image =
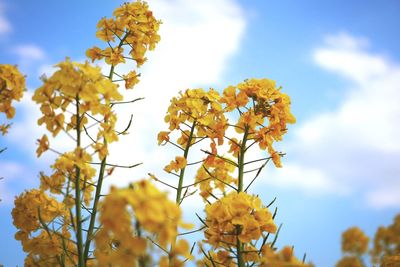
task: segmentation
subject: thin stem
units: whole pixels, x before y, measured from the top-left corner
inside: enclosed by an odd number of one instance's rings
[[[104,163],[105,166],[120,168],[128,168],[128,169],[136,167],[142,164],[143,163],[138,163],[130,165],[124,165],[112,164]],[[101,166],[103,165],[103,161],[99,163],[97,162],[86,162],[94,165],[101,165]]]
[[[195,233],[201,231],[207,227],[204,226],[198,229],[182,233],[178,234],[178,236],[179,236]]]
[[[77,226],[76,233],[77,242],[78,260],[78,267],[85,267],[85,257],[83,251],[82,227],[81,208],[81,196],[80,179],[81,169],[76,164],[75,169],[75,199],[76,221]],[[81,138],[81,128],[80,130],[81,125],[79,97],[77,94],[76,99],[76,123],[77,121],[76,133],[77,137],[76,138],[77,148],[80,148]]]
[[[138,98],[128,101],[115,102],[111,102],[110,105],[115,105],[122,104],[133,103],[140,100],[142,100],[145,98]]]
[[[85,264],[88,257],[91,241],[93,240],[94,236],[93,232],[94,230],[95,223],[98,207],[98,203],[100,199],[102,186],[102,181],[103,183],[105,170],[107,163],[107,156],[105,156],[101,162],[101,163],[95,195],[92,209],[92,213],[90,217],[89,227],[88,230],[85,244],[84,253],[83,255],[85,260]],[[108,77],[109,80],[112,81],[114,73],[114,65],[111,65],[110,70]],[[120,41],[118,47],[118,48],[122,47],[123,44],[129,34],[129,32],[128,31]],[[104,140],[104,144],[106,145],[107,144],[106,140]]]
[[[183,183],[185,171],[186,168],[185,167],[181,169],[179,176],[179,181],[177,189],[176,202],[179,206],[179,203],[181,203],[181,199]],[[188,139],[184,152],[184,158],[187,159],[193,136],[195,127],[196,125],[196,121],[194,121],[191,127],[190,133]]]
[[[239,192],[243,192],[244,176],[245,155],[246,149],[246,144],[249,132],[249,127],[245,126],[243,137],[240,147],[240,150],[238,158],[238,187],[237,191]],[[241,226],[237,226],[236,233],[237,234],[236,239],[236,245],[237,255],[238,267],[245,267],[245,263],[243,257],[243,245],[239,239],[240,227]]]
[[[248,135],[248,128],[246,125],[245,129],[241,145],[238,160],[238,192],[242,192],[243,191],[244,169],[245,162],[244,157],[245,159],[246,143]]]
[[[140,223],[137,221],[136,220],[135,226],[136,232],[138,237],[141,238],[142,236],[141,228],[140,227]],[[144,257],[143,256],[139,256],[138,263],[139,261],[139,267],[144,267],[146,266],[146,262]]]
[[[237,259],[238,267],[245,267],[245,264],[242,253],[242,245],[241,240],[240,242],[238,235],[239,237],[240,226],[236,226],[237,230],[236,241]]]

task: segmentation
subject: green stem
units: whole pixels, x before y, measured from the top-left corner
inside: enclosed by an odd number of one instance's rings
[[[146,267],[146,259],[144,257],[146,256],[139,256],[138,262],[139,267]],[[135,226],[137,235],[140,239],[142,237],[141,228],[140,229],[140,224],[137,220],[135,224]]]
[[[100,198],[101,194],[102,182],[103,182],[106,163],[106,157],[102,160],[99,175],[98,182],[96,188],[96,189],[93,206],[92,209],[92,214],[91,214],[89,226],[85,245],[84,254],[85,259],[87,260],[89,252],[90,246],[90,244],[93,239],[93,234],[95,223],[98,205]]]
[[[242,253],[242,244],[238,237],[239,233],[240,226],[237,226],[238,233],[237,234],[236,239],[236,243],[237,255],[238,267],[245,267],[245,264]]]
[[[185,167],[181,169],[179,176],[179,181],[177,189],[176,203],[179,205],[180,205],[182,198],[182,192],[184,176],[186,167]],[[184,158],[187,160],[189,149],[190,148],[193,137],[196,121],[194,121],[192,125],[191,129],[186,146],[184,152]]]
[[[238,190],[236,191],[241,192],[243,191],[244,177],[244,169],[245,161],[244,161],[246,149],[246,145],[248,134],[248,127],[245,127],[245,129],[243,137],[239,155],[238,160]]]
[[[182,200],[182,193],[184,176],[186,167],[185,167],[181,169],[179,176],[179,180],[177,189],[176,202],[177,206],[178,204],[179,206]],[[195,130],[196,120],[192,124],[191,128],[187,143],[184,152],[184,158],[187,160],[188,155],[189,151],[193,138],[194,130]],[[174,246],[176,242],[176,236],[174,241],[171,245],[170,249],[168,253],[169,261],[169,267],[173,267],[174,262],[173,261],[172,252],[174,248]]]
[[[84,253],[84,257],[85,261],[87,261],[89,253],[91,241],[94,239],[93,234],[95,225],[98,206],[101,194],[102,184],[104,177],[105,169],[107,161],[107,155],[101,162],[98,180],[96,187],[95,195],[93,204],[92,209],[92,213],[90,217],[89,227],[88,230],[85,244]],[[112,81],[114,73],[115,66],[111,64],[110,71],[108,77],[109,80]],[[118,48],[122,47],[123,44],[129,34],[129,32],[125,34],[125,35],[120,41]],[[107,143],[105,139],[104,141],[104,145],[108,144]]]
[[[85,260],[83,252],[82,226],[81,209],[81,198],[80,179],[81,169],[76,164],[75,169],[75,199],[76,221],[77,227],[76,236],[77,240],[78,260],[78,267],[85,267]],[[80,126],[81,122],[79,106],[79,97],[77,94],[76,99],[76,115],[77,127],[76,132],[77,136],[76,141],[77,139],[77,148],[80,148],[81,138],[81,133]]]
[[[244,176],[244,168],[245,162],[244,158],[245,158],[246,147],[247,137],[248,139],[249,128],[245,125],[244,133],[242,141],[239,155],[238,160],[238,193],[243,192]],[[236,246],[237,254],[238,267],[244,267],[245,263],[243,257],[243,245],[239,239],[238,236],[240,233],[240,226],[237,226]]]

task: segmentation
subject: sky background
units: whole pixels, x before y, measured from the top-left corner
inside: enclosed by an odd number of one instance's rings
[[[162,168],[178,153],[170,147],[157,147],[156,132],[166,129],[163,119],[171,97],[188,88],[212,87],[220,91],[227,86],[252,77],[274,79],[292,99],[292,110],[297,119],[278,148],[286,153],[282,170],[269,166],[251,189],[267,203],[275,197],[278,210],[276,223],[284,223],[277,245],[294,244],[296,254],[301,257],[304,253],[318,266],[333,266],[340,257],[340,234],[347,228],[358,224],[371,237],[378,226],[390,224],[400,209],[400,58],[399,17],[400,1],[325,1],[163,0],[154,0],[148,2],[156,17],[164,21],[160,30],[161,42],[142,69],[141,83],[126,95],[127,99],[144,96],[145,101],[119,110],[121,126],[134,114],[131,134],[112,147],[110,161],[125,164],[144,162],[143,166],[133,170],[117,172],[112,184],[122,186],[133,180],[145,177],[149,171],[163,177]],[[48,153],[37,160],[35,141],[45,131],[36,125],[38,110],[30,100],[33,90],[41,84],[39,77],[44,73],[51,74],[52,66],[67,56],[78,61],[84,61],[86,48],[101,44],[95,37],[97,21],[104,16],[110,16],[113,9],[123,1],[54,1],[0,0],[0,62],[17,65],[27,76],[28,91],[17,107],[17,115],[9,135],[0,139],[0,147],[8,146],[8,150],[0,155],[0,176],[5,177],[0,183],[0,215],[1,243],[0,264],[7,266],[22,266],[24,256],[20,244],[13,239],[15,231],[10,214],[15,196],[38,185],[38,171],[47,170],[55,156]],[[187,219],[192,219],[194,210],[201,208],[201,202],[194,198],[184,205]],[[51,143],[61,150],[69,148],[64,136]]]

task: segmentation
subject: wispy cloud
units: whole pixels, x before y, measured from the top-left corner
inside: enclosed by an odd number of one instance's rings
[[[146,177],[148,172],[163,174],[162,169],[176,154],[181,152],[171,147],[166,148],[157,146],[157,132],[166,129],[164,118],[170,99],[181,90],[203,86],[207,87],[212,83],[221,83],[230,58],[238,50],[246,22],[241,10],[235,1],[225,0],[216,1],[212,0],[196,1],[176,0],[178,1],[161,1],[153,2],[151,6],[154,10],[154,14],[163,20],[160,34],[162,39],[155,51],[151,55],[147,64],[143,70],[141,82],[135,90],[124,97],[131,100],[134,96],[142,96],[146,99],[131,106],[121,107],[119,119],[122,129],[133,113],[133,125],[130,135],[121,137],[121,142],[112,146],[110,161],[127,164],[143,161],[145,165],[135,170],[121,170],[115,174],[121,178],[110,182],[123,184],[130,180]]]
[[[341,101],[336,109],[318,114],[296,128],[295,137],[288,145],[287,151],[290,156],[285,168],[296,170],[288,181],[296,180],[300,181],[301,186],[313,190],[327,190],[333,192],[361,194],[368,205],[381,208],[388,207],[400,207],[400,184],[399,179],[400,167],[399,163],[400,157],[400,109],[399,101],[400,97],[400,65],[381,55],[368,52],[368,40],[364,38],[358,38],[343,33],[336,35],[330,35],[325,38],[325,43],[314,50],[314,61],[318,66],[344,78],[348,79],[349,85]],[[310,168],[318,177],[309,173]],[[282,179],[282,175],[277,175],[276,180]],[[298,182],[292,184],[298,187]]]
[[[44,50],[40,47],[36,45],[32,44],[22,44],[14,46],[11,50],[10,48],[10,53],[15,55],[21,68],[25,69],[28,68],[34,63],[40,62],[46,59],[46,54]]]
[[[12,26],[11,24],[5,15],[5,6],[3,2],[1,0],[0,3],[0,35],[3,35],[8,33],[12,31]]]
[[[18,45],[14,48],[11,51],[19,57],[27,60],[43,60],[45,57],[45,52],[39,47],[35,45],[31,44],[26,44],[22,45]]]

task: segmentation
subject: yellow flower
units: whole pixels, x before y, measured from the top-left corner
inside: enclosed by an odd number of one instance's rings
[[[237,133],[247,133],[247,139],[253,139],[263,151],[267,149],[271,156],[272,160],[276,167],[281,167],[280,156],[273,148],[273,142],[282,140],[282,136],[287,132],[287,124],[296,122],[295,117],[291,114],[290,107],[290,97],[281,92],[281,88],[276,88],[275,81],[267,79],[256,79],[248,79],[236,86],[229,86],[223,91],[223,95],[219,101],[225,105],[224,109],[226,113],[238,108],[240,115],[238,122],[234,124],[234,128]],[[239,154],[239,147],[231,141],[230,144],[230,151],[236,158]]]
[[[65,211],[63,205],[54,198],[48,196],[45,192],[40,190],[32,189],[32,190],[25,192],[16,198],[14,202],[15,206],[12,212],[13,219],[13,223],[16,227],[22,231],[27,232],[31,232],[39,228],[39,215],[38,210],[40,210],[41,219],[46,223],[52,221],[56,216],[63,215]]]
[[[92,145],[93,148],[96,153],[98,153],[100,161],[101,160],[103,160],[108,154],[108,149],[106,144],[100,143],[94,143],[96,144]]]
[[[368,247],[369,239],[360,228],[356,227],[352,227],[342,233],[342,251],[345,252],[353,253],[357,255],[360,255],[364,253],[368,250]]]
[[[67,61],[57,64],[58,69],[50,78],[44,79],[44,84],[36,90],[32,99],[40,105],[42,116],[38,121],[39,126],[44,123],[47,129],[55,136],[62,130],[69,131],[79,127],[82,131],[84,125],[89,123],[85,113],[91,112],[94,115],[99,114],[107,118],[101,125],[102,131],[98,138],[105,137],[109,143],[118,139],[114,131],[115,119],[111,113],[110,101],[118,101],[122,99],[122,95],[118,92],[118,86],[107,79],[102,75],[99,67],[93,67],[87,62],[83,64]],[[75,104],[78,100],[80,104],[80,112],[71,117],[70,122],[65,125],[65,111],[73,104],[72,110],[76,110]],[[79,116],[80,125],[77,125],[77,116]]]
[[[261,267],[284,267],[288,266],[295,267],[314,267],[314,265],[310,263],[304,263],[294,256],[293,247],[285,246],[280,251],[276,251],[276,250],[272,248],[270,244],[264,244],[261,249],[261,257],[259,261]]]
[[[335,267],[364,267],[364,265],[360,260],[358,257],[352,256],[345,256],[336,263]]]
[[[141,76],[135,72],[137,71],[130,71],[127,75],[123,75],[123,78],[125,82],[125,88],[128,89],[132,89],[139,81],[138,77]]]
[[[15,109],[12,105],[12,101],[20,101],[22,97],[25,90],[25,78],[19,71],[16,67],[11,65],[5,64],[0,64],[0,113],[4,113],[7,119],[12,119],[15,115]],[[11,124],[0,124],[0,130],[3,136],[6,134]]]
[[[272,160],[276,167],[280,168],[282,167],[281,160],[281,156],[278,154],[280,153],[278,153],[274,151],[274,152],[271,153]]]
[[[39,264],[42,266],[53,266],[57,265],[56,258],[65,255],[64,247],[67,250],[70,258],[66,260],[66,265],[71,265],[76,255],[76,245],[70,239],[70,234],[68,228],[68,224],[70,224],[68,210],[66,206],[55,198],[48,196],[44,191],[33,189],[22,194],[15,199],[14,203],[15,205],[12,211],[13,223],[18,230],[14,237],[21,242],[23,249],[27,254],[24,262],[29,266],[35,266]],[[52,234],[50,230],[55,220],[59,222],[57,226],[60,230],[60,235]],[[48,227],[47,231],[44,227]]]
[[[228,86],[230,87],[225,88],[223,92],[223,96],[221,100],[221,103],[225,103],[226,105],[225,109],[228,111],[231,111],[239,107],[243,107],[247,104],[249,100],[245,92],[239,92],[236,96],[236,87],[232,86]]]
[[[12,124],[1,124],[0,127],[0,131],[2,135],[6,135],[7,134],[9,129],[11,125]]]
[[[167,172],[171,172],[173,169],[176,173],[177,172],[181,169],[185,168],[187,163],[186,159],[185,158],[180,156],[176,156],[175,159],[176,160],[171,161],[169,165],[165,166],[164,170]]]
[[[240,117],[238,123],[237,123],[235,128],[236,132],[241,133],[243,133],[247,127],[248,131],[252,133],[256,131],[256,127],[258,127],[263,124],[264,119],[261,114],[254,114],[254,113],[250,108],[250,111],[244,112]]]
[[[105,266],[109,263],[117,264],[112,260],[123,261],[117,258],[125,256],[124,261],[129,260],[129,264],[146,253],[147,244],[147,240],[144,236],[150,237],[164,248],[174,243],[177,235],[177,227],[183,225],[181,221],[181,211],[178,205],[174,202],[170,201],[165,193],[161,192],[152,184],[147,180],[143,180],[132,184],[129,188],[123,189],[112,188],[110,194],[104,199],[100,213],[100,222],[104,225],[101,231],[95,236],[96,246],[95,254],[99,263]],[[182,255],[186,257],[190,256],[188,252],[188,244],[184,241],[178,241],[174,251],[175,256]],[[116,243],[115,249],[110,249],[110,243]],[[139,228],[143,237],[136,236],[136,234]],[[136,229],[132,228],[134,224]]]
[[[187,89],[184,93],[180,92],[180,97],[172,99],[166,116],[165,117],[165,122],[169,123],[169,130],[171,131],[180,129],[181,125],[191,125],[195,122],[195,130],[192,137],[206,136],[212,139],[217,138],[221,145],[223,141],[223,136],[227,127],[227,121],[224,116],[223,111],[218,102],[220,97],[216,91],[212,89],[206,93],[203,89]]]
[[[371,252],[373,264],[382,264],[382,266],[391,266],[390,262],[395,260],[399,261],[400,259],[400,214],[398,214],[394,219],[393,223],[386,227],[382,226],[378,228],[375,234],[373,242],[373,248]],[[397,255],[397,257],[390,257]]]
[[[400,264],[400,254],[396,255],[390,256],[385,256],[383,257],[381,266],[384,267],[399,266]]]
[[[121,43],[113,49],[119,49],[122,45],[127,45],[131,48],[130,55],[137,65],[139,67],[146,61],[145,54],[147,50],[153,50],[160,39],[160,37],[157,33],[161,22],[156,20],[149,8],[146,2],[138,1],[128,3],[124,3],[113,12],[113,18],[103,18],[98,22],[96,36],[101,40],[107,42],[111,45],[115,40]],[[108,50],[102,50],[102,55],[106,57],[106,63],[114,65],[124,61],[119,52],[113,54]],[[99,54],[99,50],[96,51],[92,50],[87,52],[87,56],[93,60],[101,59],[102,58]],[[131,88],[135,80],[132,80],[128,83],[127,88]]]
[[[258,197],[247,194],[243,192],[231,192],[219,200],[206,206],[206,220],[207,228],[205,231],[206,242],[216,248],[222,246],[236,247],[236,236],[241,242],[248,243],[254,240],[258,240],[264,232],[275,233],[277,229],[271,214],[267,208],[262,207],[261,201]]]
[[[236,139],[237,138],[231,138],[229,141],[230,148],[228,152],[228,153],[232,153],[232,155],[236,158],[238,158],[240,150],[241,142]]]
[[[169,140],[169,136],[170,132],[166,131],[161,131],[158,135],[157,139],[158,141],[158,145],[160,145],[164,142],[168,142]]]
[[[47,135],[43,135],[41,139],[38,139],[39,146],[36,151],[37,155],[37,157],[40,157],[42,153],[48,150],[49,148],[49,141],[47,137]]]
[[[86,52],[86,56],[92,60],[93,63],[95,60],[99,60],[103,58],[104,57],[104,53],[103,50],[96,46],[94,46],[94,47],[87,50]]]
[[[235,167],[221,158],[213,157],[213,160],[206,160],[201,166],[198,170],[195,179],[196,186],[198,186],[200,190],[200,194],[205,201],[211,194],[215,194],[217,190],[225,194],[227,188],[227,184],[237,184],[237,179],[232,176],[233,171],[234,173]]]
[[[111,48],[109,47],[105,49],[103,53],[104,53],[105,60],[107,64],[114,65],[114,66],[119,64],[120,63],[124,63],[125,61],[123,54],[123,48],[119,47],[117,47]]]
[[[96,33],[96,37],[106,42],[113,41],[115,40],[115,35],[114,33],[116,29],[116,24],[114,19],[111,19],[103,18],[98,22],[97,26],[98,30]]]

